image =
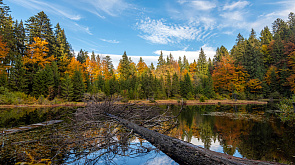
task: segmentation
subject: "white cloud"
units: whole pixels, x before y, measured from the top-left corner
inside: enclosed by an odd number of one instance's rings
[[[160,50],[158,50],[154,52],[155,54],[160,55],[161,51],[163,51],[162,52],[164,56],[168,56],[171,53],[175,60],[176,59],[177,60],[180,56],[181,58],[185,55],[188,60],[190,63],[194,60],[198,61],[197,60],[199,56],[200,50],[194,51],[190,51],[180,50],[174,51]],[[202,48],[205,54],[206,54],[207,60],[210,58],[211,58],[211,61],[216,53],[216,48],[210,47],[206,46],[208,45],[203,45]],[[144,60],[144,57],[143,58]],[[157,58],[158,60],[158,57]]]
[[[247,1],[237,1],[239,2],[234,2],[231,4],[226,4],[223,8],[223,10],[228,10],[241,9],[245,7],[251,3]]]
[[[179,57],[183,58],[184,54],[190,63],[194,61],[192,60],[196,60],[197,61],[200,51],[201,50],[193,51],[180,50],[172,51],[162,50],[164,57],[170,55],[170,52],[176,61]],[[131,58],[131,60],[137,64],[140,58],[141,57],[148,66],[152,63],[156,66],[158,62],[158,60],[161,50],[158,50],[153,53],[157,55],[158,56],[141,56],[129,55],[127,56]],[[216,48],[207,46],[208,45],[203,45],[202,48],[205,54],[206,54],[207,60],[210,58],[212,60],[216,52]],[[112,64],[113,64],[115,68],[117,68],[120,60],[122,57],[122,55],[110,54],[99,54],[101,57],[110,56],[112,60]]]
[[[196,10],[201,10],[203,11],[210,10],[216,7],[216,4],[211,1],[193,1],[181,0],[176,1],[181,5],[186,5],[191,7],[195,9]]]
[[[12,0],[12,2],[14,2],[19,5],[20,5],[29,9],[35,9],[41,11],[49,12],[49,13],[65,17],[72,20],[79,20],[82,18],[81,16],[77,14],[73,14],[70,9],[66,8],[62,6],[46,2],[45,2],[38,0]]]
[[[102,41],[110,43],[113,43],[116,44],[121,42],[114,40],[100,39]]]
[[[102,15],[105,14],[112,16],[117,16],[127,9],[130,9],[132,5],[129,4],[123,0],[79,0],[80,4],[86,4],[91,5],[86,8],[84,8],[85,10],[90,12],[102,18],[104,18],[106,17]]]
[[[259,16],[255,21],[251,22],[248,23],[248,27],[249,26],[257,31],[259,31],[262,29],[266,26],[267,26],[271,27],[272,23],[278,18],[284,19],[285,20],[287,19],[290,12],[294,12],[295,10],[295,4],[293,0],[292,1],[288,0],[289,1],[281,1],[274,3],[269,3],[266,5],[273,5],[280,6],[279,8],[281,9],[270,12],[272,13],[267,13]]]
[[[243,15],[245,14],[239,11],[235,11],[233,12],[226,12],[219,15],[228,20],[242,21],[244,20],[244,16]]]
[[[216,7],[216,4],[212,2],[208,1],[193,1],[189,3],[195,8],[193,9],[200,10],[210,10]]]
[[[74,23],[75,27],[76,26],[75,30],[78,31],[85,31],[83,32],[90,34],[88,35],[93,35],[89,29],[89,27],[77,24],[78,23]]]
[[[137,29],[141,30],[144,34],[139,36],[142,38],[151,42],[152,43],[162,44],[175,43],[179,43],[180,41],[187,40],[193,40],[198,39],[201,37],[201,33],[202,31],[198,28],[194,26],[189,24],[187,25],[169,24],[165,24],[165,22],[163,19],[159,20],[153,20],[148,17],[144,20],[142,20],[136,24]]]

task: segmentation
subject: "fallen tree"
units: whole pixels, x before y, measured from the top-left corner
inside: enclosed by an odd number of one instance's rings
[[[251,164],[255,165],[260,164],[260,165],[279,164],[274,162],[266,162],[262,161],[245,159],[232,156],[221,153],[215,152],[192,144],[175,138],[164,135],[159,133],[140,126],[129,121],[110,114],[108,115],[113,118],[114,118],[124,125],[138,134],[155,146],[174,160],[180,164],[220,164],[238,165],[239,164]]]
[[[232,156],[221,153],[216,152],[200,147],[196,146],[192,144],[160,133],[158,132],[164,132],[170,129],[175,126],[176,118],[178,116],[168,115],[169,109],[161,113],[159,109],[155,109],[155,107],[147,106],[138,106],[134,104],[119,105],[115,105],[110,102],[107,103],[99,104],[94,103],[90,104],[82,111],[78,111],[76,116],[79,116],[79,120],[94,121],[99,120],[97,117],[107,116],[117,121],[121,124],[128,128],[133,132],[140,135],[140,136],[148,141],[167,155],[180,164],[259,164],[263,165],[268,164],[279,164],[279,163],[245,159]],[[170,127],[165,130],[161,129],[161,123],[165,122],[169,122]]]

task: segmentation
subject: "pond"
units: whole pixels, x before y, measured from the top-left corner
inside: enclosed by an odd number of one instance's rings
[[[211,150],[249,159],[272,161],[289,164],[295,163],[295,130],[293,125],[289,124],[283,123],[277,118],[276,111],[276,107],[269,104],[267,105],[214,105],[186,106],[178,118],[179,124],[176,128],[172,129],[167,135],[180,139]],[[63,123],[44,127],[40,127],[25,131],[3,136],[0,139],[0,164],[14,164],[18,162],[31,162],[43,159],[51,159],[54,164],[81,164],[87,163],[91,164],[95,163],[102,164],[177,164],[170,158],[143,139],[134,135],[130,135],[126,143],[118,146],[122,148],[119,152],[107,152],[109,148],[93,152],[78,160],[77,159],[80,155],[77,154],[80,149],[68,147],[66,152],[66,150],[57,149],[57,146],[52,145],[51,138],[60,134],[60,130],[65,131],[70,131],[63,128],[65,123],[70,122],[75,108],[68,108],[62,107],[58,108],[41,108],[37,109],[27,108],[0,109],[0,130],[16,127],[28,125],[40,122],[59,119],[64,120]],[[175,115],[179,112],[180,106],[170,105],[169,108]],[[124,150],[126,144],[130,146]],[[167,108],[167,106],[161,106],[161,108]],[[117,130],[125,130],[123,127]]]

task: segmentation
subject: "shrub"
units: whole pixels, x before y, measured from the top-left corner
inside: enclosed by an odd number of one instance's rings
[[[295,102],[295,98],[294,95],[292,99],[284,99],[281,101],[280,102],[278,106],[280,111],[282,112],[279,114],[279,118],[284,122],[291,121],[295,121],[295,115],[292,103]]]
[[[206,102],[204,101],[209,99],[207,97],[202,95],[199,99],[200,102]]]

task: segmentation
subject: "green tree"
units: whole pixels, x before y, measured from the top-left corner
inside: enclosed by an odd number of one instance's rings
[[[202,75],[206,75],[208,71],[208,66],[205,53],[204,52],[202,48],[201,48],[199,56],[197,61],[198,73]]]
[[[173,97],[177,96],[180,92],[180,82],[177,74],[175,72],[172,77],[172,91],[171,96]]]
[[[189,99],[188,96],[189,93],[192,93],[193,89],[192,91],[192,85],[190,77],[188,73],[184,76],[184,80],[182,81],[180,81],[180,88],[181,96],[185,98]]]
[[[76,101],[82,101],[83,96],[85,91],[85,87],[82,76],[81,70],[76,70],[75,69],[74,74],[72,78],[73,88],[73,100]]]
[[[70,74],[65,74],[65,76],[66,77],[62,78],[61,83],[61,97],[67,100],[67,101],[71,101],[73,96],[73,83],[69,75]]]

